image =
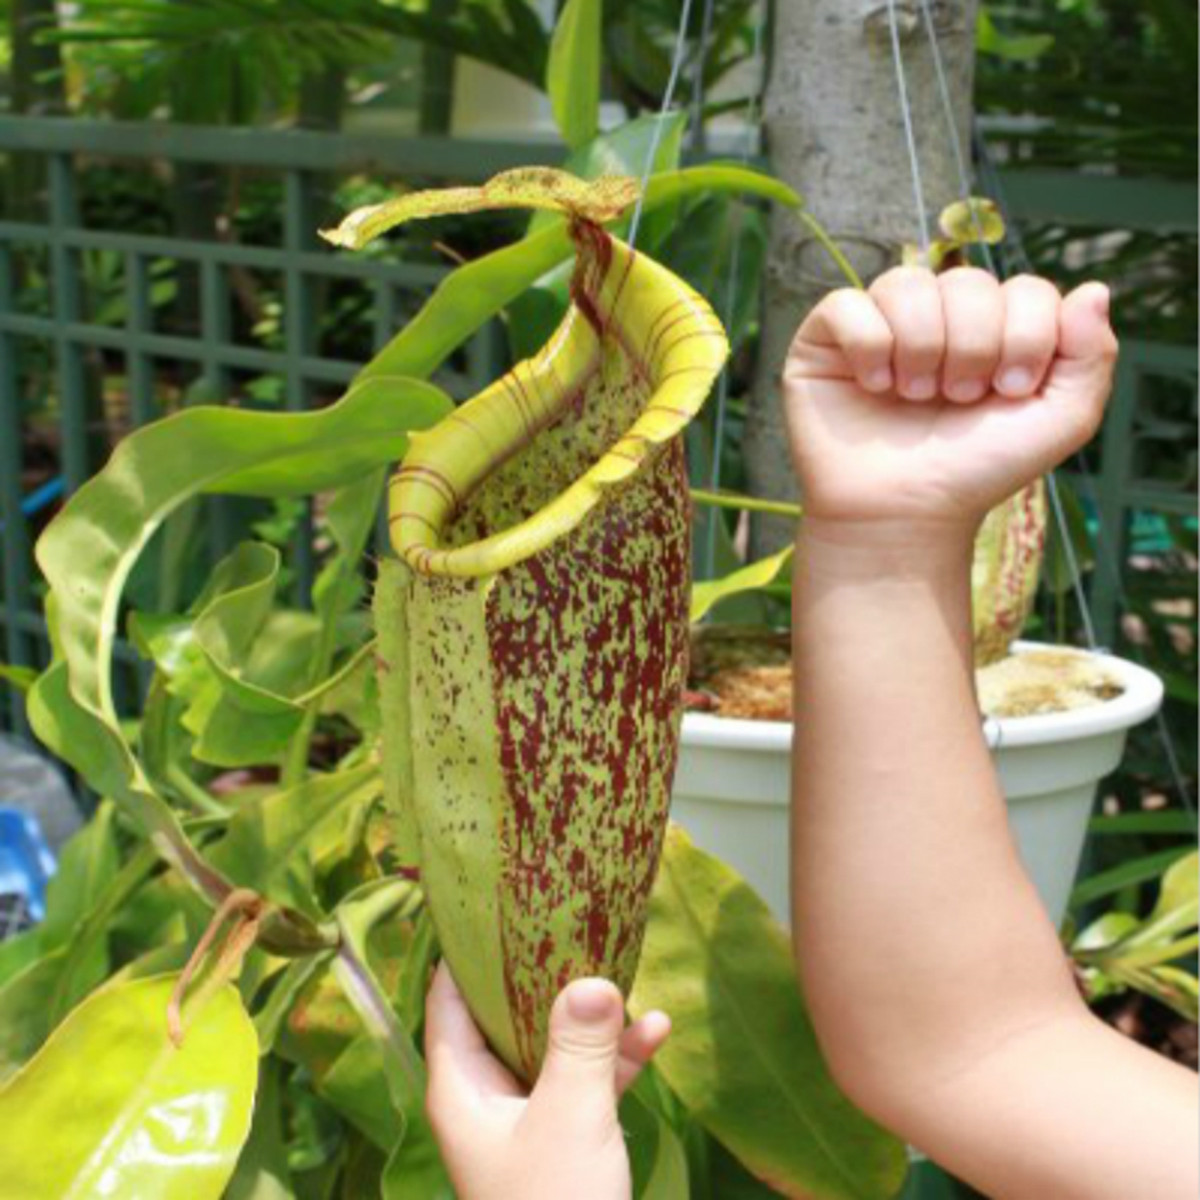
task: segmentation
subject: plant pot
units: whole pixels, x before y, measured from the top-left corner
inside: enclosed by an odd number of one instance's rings
[[[984,729],[1008,804],[1010,822],[1022,856],[1050,916],[1057,926],[1063,917],[1080,858],[1099,780],[1118,766],[1129,729],[1153,715],[1162,703],[1163,687],[1157,675],[1116,656],[1097,655],[1104,667],[1125,689],[1118,697],[1088,707],[1057,713],[986,721]],[[734,719],[690,712],[684,717],[678,766],[674,785],[672,814],[698,845],[724,859],[756,888],[782,922],[788,923],[789,806],[791,723]],[[1014,653],[1042,648],[1030,643],[1016,643]]]

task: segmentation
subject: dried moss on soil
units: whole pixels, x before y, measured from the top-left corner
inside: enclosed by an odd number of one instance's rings
[[[692,659],[686,703],[689,711],[707,712],[726,717],[770,721],[791,720],[792,669],[789,634],[737,626],[712,626],[693,631]],[[1013,655],[976,672],[981,711],[989,717],[1019,717],[1068,711],[1100,704],[1122,694],[1120,682],[1086,653],[1067,648],[1052,648]]]

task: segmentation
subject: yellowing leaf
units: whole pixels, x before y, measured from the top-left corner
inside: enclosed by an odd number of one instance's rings
[[[236,989],[227,985],[190,1011],[185,1043],[177,1050],[167,1036],[166,1011],[177,976],[163,976],[105,987],[74,1010],[24,1069],[0,1093],[0,1200],[92,1200],[95,1196],[147,1200],[219,1200],[249,1131],[258,1070],[256,1036]]]

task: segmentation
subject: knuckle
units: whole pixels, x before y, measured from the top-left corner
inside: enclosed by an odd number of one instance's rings
[[[985,287],[998,289],[999,285],[995,277],[985,270],[974,266],[965,265],[951,268],[938,277],[944,287],[952,289],[962,287]]]
[[[930,268],[907,265],[902,265],[891,268],[876,278],[868,289],[870,295],[889,295],[901,290],[924,285],[936,279]]]
[[[1025,272],[1009,278],[1003,285],[1005,291],[1025,293],[1028,298],[1037,295],[1056,300],[1060,298],[1060,291],[1049,279]]]

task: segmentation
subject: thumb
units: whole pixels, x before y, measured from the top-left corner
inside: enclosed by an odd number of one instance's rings
[[[616,1112],[616,1074],[624,1008],[620,991],[610,982],[595,977],[571,982],[559,995],[550,1014],[547,1051],[533,1098],[539,1104],[565,1105],[576,1110],[585,1107],[593,1113]]]
[[[1110,297],[1106,285],[1092,282],[1078,287],[1065,297],[1060,307],[1058,352],[1046,381],[1045,394],[1059,420],[1057,431],[1063,444],[1056,447],[1056,455],[1061,459],[1091,438],[1100,424],[1111,388],[1118,347],[1109,319]]]
[[[1115,357],[1117,345],[1110,323],[1110,293],[1106,285],[1096,282],[1088,282],[1075,289],[1064,298],[1060,309],[1059,354],[1062,359],[1079,362],[1108,361]]]

